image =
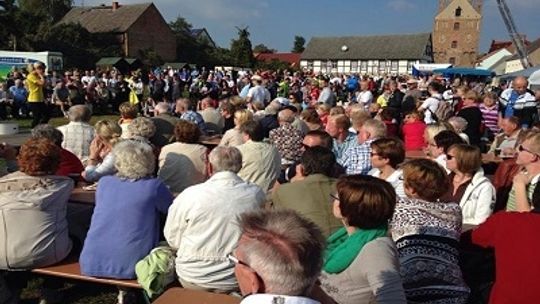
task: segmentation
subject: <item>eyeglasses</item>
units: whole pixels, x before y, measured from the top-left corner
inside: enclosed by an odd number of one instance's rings
[[[227,255],[227,257],[229,260],[230,261],[234,264],[238,264],[243,265],[247,267],[252,268],[246,263],[241,261],[231,253]]]
[[[455,156],[447,154],[446,155],[447,160],[451,160],[455,158]]]
[[[338,196],[334,194],[330,194],[330,198],[332,198],[334,200],[340,201],[339,197]]]
[[[534,155],[537,156],[538,154],[531,151],[525,148],[520,144],[518,147],[518,151],[521,152],[523,152],[524,151]]]

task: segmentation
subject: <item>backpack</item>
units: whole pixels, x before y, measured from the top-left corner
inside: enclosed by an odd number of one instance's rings
[[[437,108],[434,113],[432,111],[432,117],[435,121],[439,122],[440,121],[446,121],[451,117],[454,115],[454,111],[453,107],[451,103],[443,100],[438,99],[439,103]]]

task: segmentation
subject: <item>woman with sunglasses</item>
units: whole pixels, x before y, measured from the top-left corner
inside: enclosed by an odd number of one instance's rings
[[[492,214],[495,201],[495,195],[496,191],[489,179],[485,176],[482,167],[482,159],[480,149],[476,146],[461,144],[456,144],[451,146],[446,154],[446,160],[447,168],[452,172],[449,174],[450,186],[442,200],[449,201],[458,202],[462,210],[463,224],[477,225],[483,222]]]
[[[510,192],[506,207],[506,211],[530,212],[532,208],[532,201],[534,189],[535,189],[540,178],[540,132],[531,132],[526,136],[524,141],[518,146],[517,150],[518,152],[516,160],[516,164],[522,166],[522,171],[515,176],[513,180],[513,184]]]
[[[388,223],[393,214],[397,199],[394,189],[388,182],[371,176],[361,175],[342,176],[337,183],[337,196],[333,196],[333,214],[343,223],[343,227],[330,236],[327,240],[323,269],[320,279],[320,289],[336,303],[406,303],[405,296],[399,272],[399,266],[395,244],[388,236]],[[323,303],[331,303],[326,298],[322,295]]]
[[[390,183],[394,188],[398,197],[398,198],[405,197],[403,186],[402,172],[397,168],[405,159],[405,151],[403,143],[399,139],[393,138],[380,138],[371,143],[371,161],[373,169],[367,173],[369,175],[382,179]]]

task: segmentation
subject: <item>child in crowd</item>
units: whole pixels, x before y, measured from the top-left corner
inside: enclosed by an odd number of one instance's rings
[[[318,104],[316,108],[316,111],[323,126],[325,128],[328,120],[328,117],[330,113],[330,109],[331,109],[329,105],[324,103],[322,104]]]
[[[121,104],[120,103],[119,110],[121,118],[119,119],[118,123],[122,129],[122,138],[129,138],[128,130],[127,130],[130,123],[131,123],[133,119],[137,118],[138,113],[138,109],[136,105],[132,105],[128,102],[125,102]]]
[[[424,148],[426,144],[423,136],[426,126],[426,125],[422,116],[420,112],[414,111],[405,116],[404,120],[404,124],[402,128],[402,132],[406,151],[415,150],[419,150]]]
[[[499,130],[498,121],[498,111],[497,94],[493,92],[488,92],[482,97],[483,103],[479,107],[482,113],[482,117],[484,125],[492,134],[498,134]]]

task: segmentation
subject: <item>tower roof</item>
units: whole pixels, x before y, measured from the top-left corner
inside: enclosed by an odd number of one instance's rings
[[[481,19],[481,15],[471,4],[468,0],[454,0],[444,9],[435,17],[435,20],[448,19],[455,19],[459,18],[466,19]],[[456,10],[461,7],[461,16],[457,17],[456,14]]]

